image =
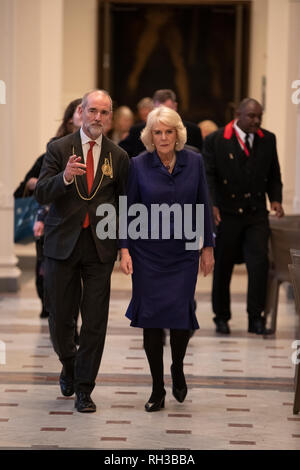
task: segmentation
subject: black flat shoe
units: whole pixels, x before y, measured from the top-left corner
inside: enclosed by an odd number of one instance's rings
[[[89,394],[85,392],[79,391],[80,392],[76,393],[75,407],[76,408],[78,412],[87,413],[95,412],[96,410],[96,406],[94,402],[92,400]]]
[[[49,312],[48,312],[43,309],[41,313],[40,314],[40,318],[48,318],[49,316]]]
[[[176,384],[176,377],[175,377],[173,365],[171,365],[171,373],[173,384],[172,391],[173,395],[177,401],[181,403],[185,400],[187,393],[187,388],[183,371],[182,370],[183,379],[182,377],[182,382],[184,382],[184,385],[181,387],[180,388],[176,387],[175,382]]]
[[[164,393],[163,397],[160,399],[156,401],[149,401],[151,400],[151,396],[149,400],[145,405],[145,409],[148,413],[149,412],[159,411],[165,407],[165,397],[166,393]]]
[[[222,334],[230,334],[230,329],[228,324],[227,321],[221,320],[217,320],[215,321],[216,325],[216,332]]]
[[[265,319],[263,318],[259,318],[255,319],[249,319],[248,330],[249,333],[253,333],[259,335],[269,335],[273,333],[273,331],[265,327]]]
[[[59,382],[62,395],[68,397],[72,396],[74,393],[74,385],[73,378],[71,377],[65,376],[62,372],[59,379]]]

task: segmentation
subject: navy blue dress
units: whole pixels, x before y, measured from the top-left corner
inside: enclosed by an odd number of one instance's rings
[[[157,239],[150,239],[151,233],[151,206],[155,204],[180,205],[188,204],[196,210],[196,204],[204,204],[204,232],[203,247],[214,246],[212,227],[212,221],[204,166],[201,154],[185,150],[176,153],[176,163],[172,173],[168,172],[155,152],[151,153],[145,152],[131,159],[130,170],[128,181],[127,196],[128,207],[136,203],[141,203],[148,208],[149,216],[147,227],[149,238],[120,240],[120,247],[128,247],[133,263],[132,288],[132,299],[125,315],[131,320],[131,326],[146,328],[195,329],[199,328],[193,307],[193,303],[199,264],[199,249],[187,250],[186,245],[187,239],[183,237],[179,240],[174,234],[174,220],[170,217],[170,239],[164,239],[160,231]]]

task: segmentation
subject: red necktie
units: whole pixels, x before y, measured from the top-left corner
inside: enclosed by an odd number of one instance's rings
[[[90,147],[88,151],[86,165],[87,165],[86,174],[89,194],[90,194],[92,187],[94,179],[94,170],[93,149],[94,144],[95,146],[95,141],[89,141]],[[89,225],[89,216],[87,212],[83,225],[83,228],[87,228]]]

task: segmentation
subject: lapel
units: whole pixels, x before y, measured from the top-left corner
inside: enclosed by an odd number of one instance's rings
[[[156,167],[160,172],[169,177],[172,177],[177,174],[181,172],[183,168],[187,165],[187,157],[186,152],[187,151],[183,150],[182,151],[176,152],[176,163],[173,171],[171,175],[169,171],[165,168],[160,159],[156,151],[150,154],[152,159],[151,161],[151,165],[154,169]]]
[[[245,157],[243,150],[242,150],[238,141],[234,133],[233,133],[230,139],[224,139],[225,144],[224,148],[225,148],[224,162],[226,169],[227,174],[235,175],[235,178],[239,179],[240,175],[240,169],[241,163]]]
[[[173,171],[172,176],[174,176],[179,173],[182,172],[183,168],[187,165],[187,151],[183,149],[183,150],[176,152],[176,163]]]
[[[72,147],[70,155],[74,154],[78,156],[82,157],[81,163],[82,161],[84,164],[83,152],[80,135],[80,130],[79,130],[73,134],[72,145]],[[88,191],[87,180],[86,175],[85,175],[77,177],[78,188],[79,187],[82,194],[88,195]]]
[[[101,168],[104,162],[105,157],[109,157],[109,152],[111,151],[111,147],[108,139],[103,135],[102,139],[102,143],[100,157],[92,187],[91,194],[96,188],[99,183],[100,179],[102,175],[102,170]],[[77,131],[73,137],[71,147],[72,145],[70,156],[74,149],[74,153],[78,156],[83,156],[82,143],[81,145],[80,131]],[[87,181],[86,174],[81,177],[77,177],[77,181],[80,192],[86,196],[89,196]]]
[[[264,145],[263,144],[262,139],[259,135],[255,134],[254,138],[252,151],[251,158],[251,163],[252,173],[254,178],[256,177],[256,173],[259,173],[261,170],[263,160],[263,153],[264,155],[263,149]]]
[[[163,165],[156,151],[156,150],[151,153],[150,152],[151,158],[151,167],[157,169],[155,170],[165,175],[169,175],[169,173],[167,170]]]
[[[99,183],[102,176],[102,165],[104,164],[105,158],[109,158],[109,153],[111,152],[112,154],[112,147],[111,147],[109,139],[107,139],[103,134],[102,139],[101,152],[96,172],[91,191],[91,193],[94,191]],[[85,180],[86,182],[86,177]]]

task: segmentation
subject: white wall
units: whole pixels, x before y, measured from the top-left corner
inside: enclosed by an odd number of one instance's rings
[[[72,100],[81,96],[88,90],[96,86],[97,70],[97,0],[10,0],[13,4],[14,17],[13,21],[15,30],[13,54],[14,68],[14,96],[15,104],[14,122],[16,133],[14,153],[17,163],[14,175],[13,186],[15,188],[40,154],[44,152],[46,145],[50,138],[54,136],[60,123],[66,105]]]
[[[265,111],[263,121],[263,126],[276,134],[278,151],[284,186],[284,205],[287,212],[292,212],[295,207],[295,199],[298,189],[296,183],[297,174],[299,170],[299,149],[297,152],[297,137],[300,131],[297,119],[298,108],[291,100],[292,90],[291,85],[294,80],[299,79],[300,65],[300,2],[293,0],[252,0],[250,68],[250,77],[249,95],[263,102],[263,92],[262,79],[264,75],[266,80],[265,97]]]
[[[12,26],[15,32],[13,39],[14,44],[12,57],[14,74],[12,83],[14,104],[13,109],[14,144],[13,154],[16,164],[14,179],[14,187],[16,187],[39,155],[44,152],[46,143],[56,132],[61,106],[62,72],[62,42],[63,14],[63,0],[11,0],[13,8]]]
[[[97,66],[98,62],[97,55],[98,46],[97,42],[98,14],[98,0],[64,0],[64,17],[63,40],[63,73],[62,106],[62,112],[68,103],[73,100],[81,97],[87,91],[96,87],[97,83]]]
[[[268,0],[252,0],[251,10],[250,31],[250,41],[249,74],[249,96],[250,96],[262,103],[263,101],[263,79],[266,75],[267,53],[267,27],[266,29],[268,10]]]

